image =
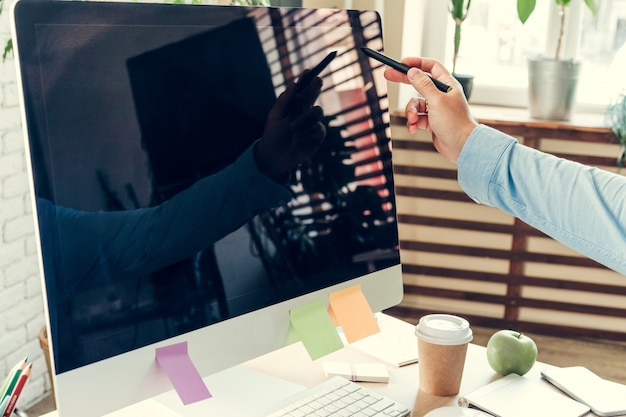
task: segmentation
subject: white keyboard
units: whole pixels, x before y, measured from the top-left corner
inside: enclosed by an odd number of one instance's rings
[[[410,411],[407,407],[364,387],[340,377],[333,377],[329,379],[303,391],[277,404],[274,412],[271,412],[264,417],[402,417],[410,415]]]

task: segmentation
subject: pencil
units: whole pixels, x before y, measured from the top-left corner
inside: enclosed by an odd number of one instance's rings
[[[297,84],[297,91],[304,89],[313,79],[321,74],[321,73],[330,63],[337,55],[337,51],[332,51],[318,64],[309,72],[300,79]]]
[[[396,60],[382,53],[370,48],[362,47],[361,49],[363,53],[369,57],[374,59],[399,71],[405,74],[409,71],[411,67]],[[429,77],[440,91],[445,92],[450,91],[451,87],[444,83],[436,79],[429,75]]]
[[[21,373],[17,382],[11,394],[7,396],[8,400],[6,404],[6,407],[2,414],[2,417],[10,417],[13,411],[21,393],[27,381],[30,376],[32,369],[32,363],[29,363],[26,367]]]

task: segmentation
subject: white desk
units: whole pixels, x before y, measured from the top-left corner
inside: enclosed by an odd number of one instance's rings
[[[325,379],[322,367],[324,360],[360,362],[376,362],[377,360],[349,346],[315,361],[311,360],[302,344],[294,344],[240,365],[244,368],[283,379],[304,386],[311,386]],[[458,397],[438,397],[419,391],[419,373],[417,363],[399,368],[389,365],[390,382],[386,384],[372,383],[361,384],[412,408],[412,417],[421,417],[433,409],[448,405],[456,405]],[[465,366],[460,393],[471,392],[489,383],[498,377],[490,367],[487,361],[484,347],[470,344]],[[148,400],[106,416],[109,417],[180,417],[179,414],[164,408],[162,404],[152,400]],[[549,365],[538,362],[526,376],[540,380],[540,371]],[[57,417],[58,413],[52,412],[43,417]]]

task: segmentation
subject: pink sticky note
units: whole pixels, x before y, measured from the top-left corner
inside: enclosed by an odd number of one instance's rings
[[[211,395],[202,378],[189,357],[188,352],[187,342],[180,343],[156,349],[156,360],[168,376],[172,384],[182,401],[185,405],[206,399],[211,398]]]

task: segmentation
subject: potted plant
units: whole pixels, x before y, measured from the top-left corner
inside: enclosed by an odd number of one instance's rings
[[[560,23],[556,48],[553,56],[532,58],[528,59],[529,101],[529,108],[531,117],[542,119],[563,120],[569,120],[574,100],[580,68],[580,62],[573,59],[562,59],[561,56],[567,12],[571,0],[554,0],[560,12]],[[535,9],[536,0],[517,0],[517,10],[520,21],[524,24]],[[595,0],[584,0],[585,4],[595,17],[597,13],[597,6]]]
[[[465,74],[458,74],[456,71],[456,67],[461,40],[461,26],[467,17],[471,2],[471,0],[449,0],[449,12],[455,24],[452,74],[460,83],[463,87],[464,93],[467,99],[470,97],[473,84],[473,80],[474,76]]]
[[[617,167],[618,171],[621,170],[626,159],[626,92],[622,91],[619,95],[616,101],[609,106],[605,115],[606,121],[611,128],[620,145],[620,151],[617,160]]]
[[[2,61],[4,62],[9,53],[13,50],[12,43],[12,39],[9,39],[6,43],[3,49],[2,57]],[[0,14],[2,14],[3,8],[3,4],[4,4],[3,0],[0,0]]]

